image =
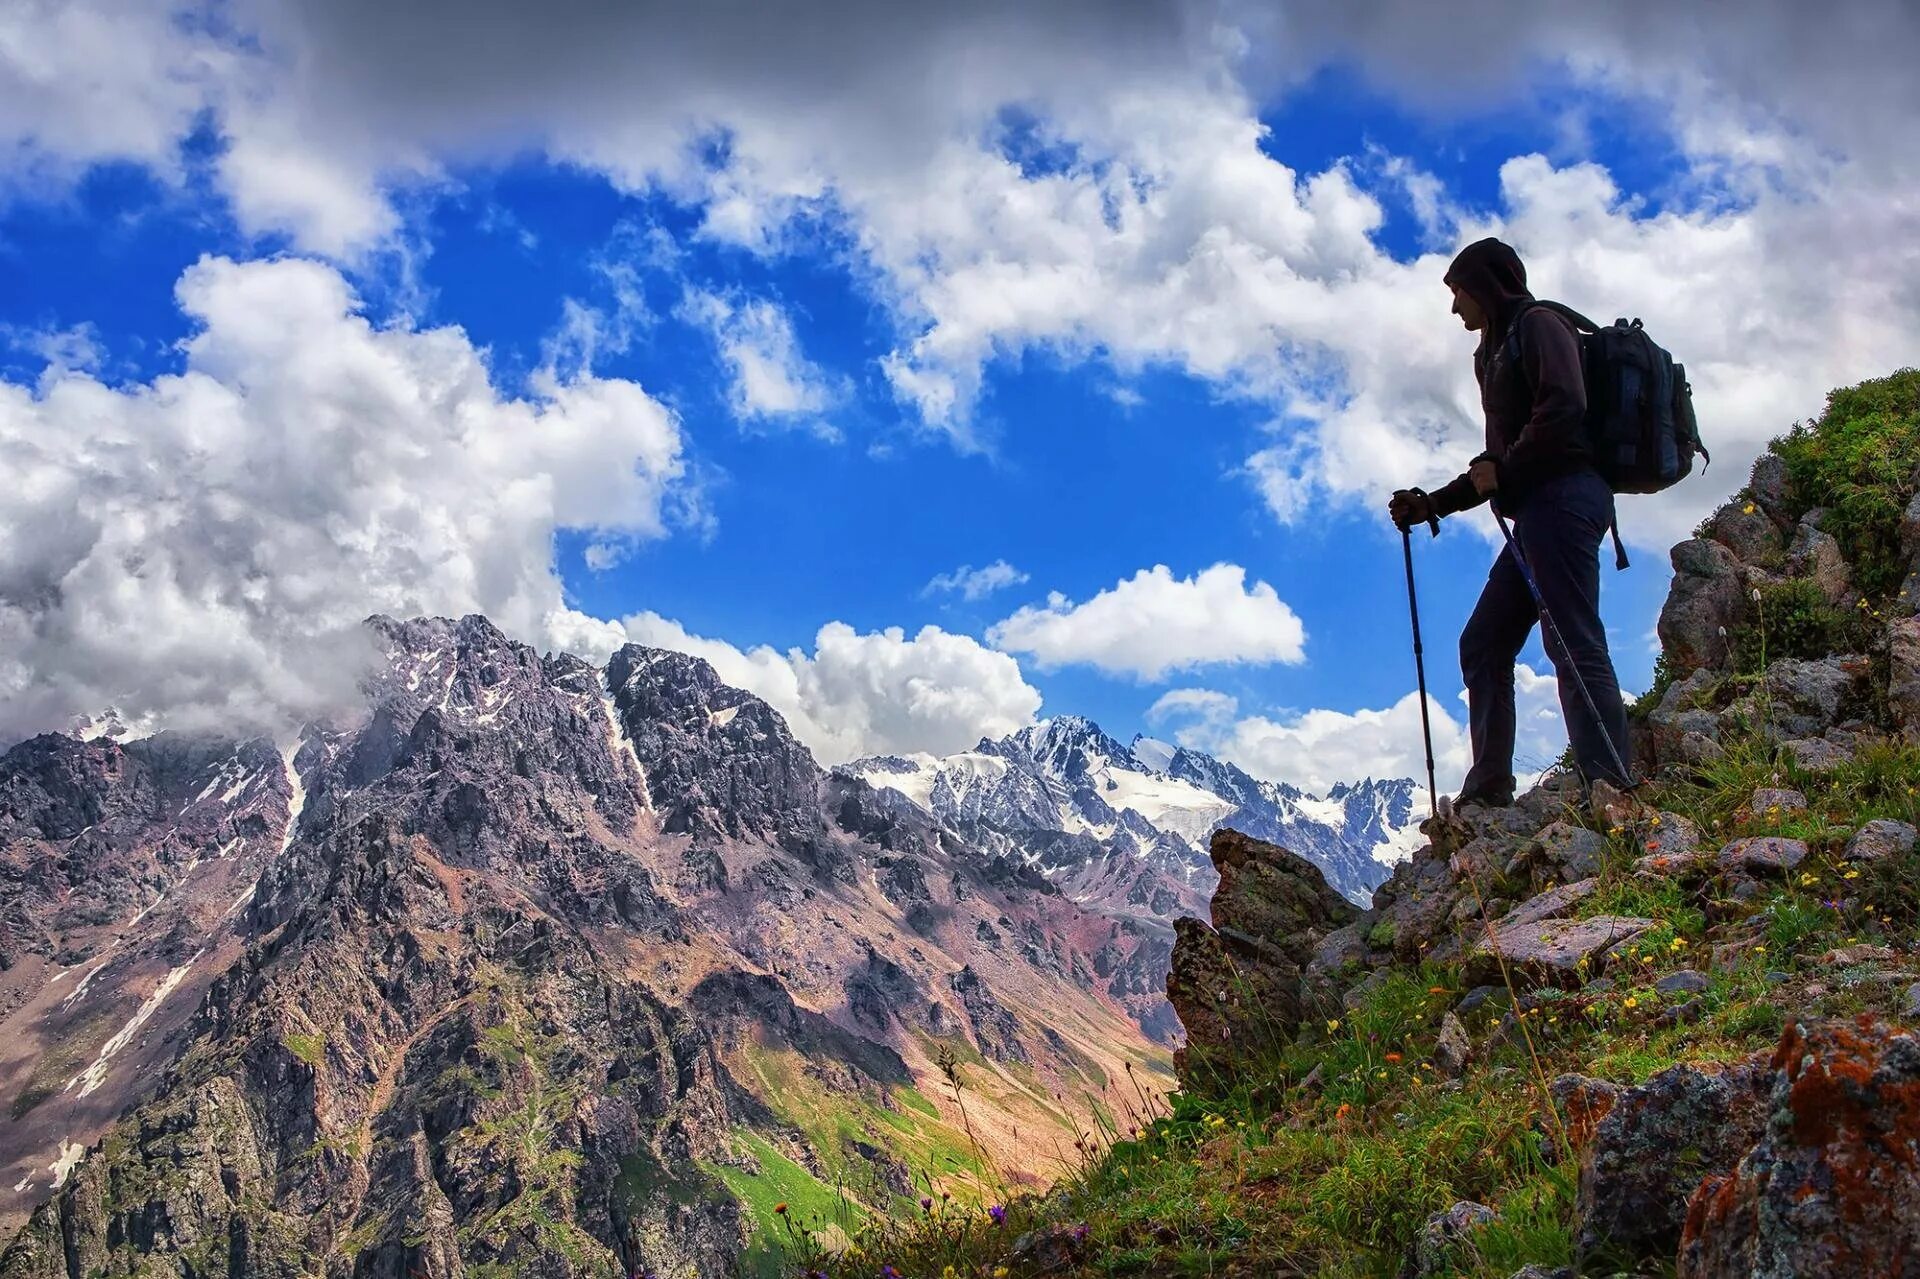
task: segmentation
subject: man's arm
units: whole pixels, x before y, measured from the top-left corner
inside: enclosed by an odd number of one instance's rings
[[[1430,494],[1436,515],[1443,517],[1474,508],[1488,499],[1479,493],[1472,481],[1470,473],[1464,473]],[[1476,462],[1484,460],[1487,455],[1482,455]]]
[[[1521,317],[1520,361],[1523,380],[1533,390],[1532,413],[1527,423],[1499,461],[1502,484],[1528,485],[1541,473],[1559,468],[1569,455],[1585,455],[1584,421],[1587,405],[1580,344],[1570,325],[1541,306]]]

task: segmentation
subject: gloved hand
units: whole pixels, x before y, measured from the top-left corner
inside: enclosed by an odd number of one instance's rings
[[[1412,527],[1422,524],[1437,525],[1439,515],[1432,497],[1420,488],[1397,490],[1390,499],[1389,514],[1395,526],[1403,531],[1409,531]]]

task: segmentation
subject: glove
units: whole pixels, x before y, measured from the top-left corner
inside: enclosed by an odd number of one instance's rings
[[[1440,516],[1433,498],[1422,489],[1414,488],[1396,491],[1390,500],[1389,515],[1395,526],[1404,532],[1419,524],[1428,524],[1437,536]]]

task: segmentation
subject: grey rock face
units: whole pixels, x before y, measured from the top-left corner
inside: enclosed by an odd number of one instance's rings
[[[1810,579],[1829,602],[1837,604],[1847,597],[1851,589],[1850,572],[1838,542],[1830,535],[1804,520],[1797,529],[1788,551],[1787,561],[1789,572],[1794,576]]]
[[[1504,966],[1508,971],[1536,983],[1577,986],[1604,967],[1606,953],[1653,926],[1653,920],[1637,917],[1600,915],[1580,920],[1552,919],[1502,924],[1468,953],[1470,979],[1493,980]]]
[[[1777,564],[1784,554],[1785,544],[1778,527],[1759,505],[1736,499],[1721,506],[1711,518],[1705,530],[1705,536],[1728,548],[1742,564],[1763,566]]]
[[[1746,608],[1744,585],[1738,561],[1730,550],[1716,542],[1695,538],[1676,545],[1670,555],[1676,578],[1658,620],[1658,633],[1669,660],[1681,672],[1724,667],[1728,658],[1728,642],[1721,632],[1732,630],[1744,620]]]
[[[1783,874],[1796,868],[1808,856],[1808,849],[1804,841],[1774,836],[1757,836],[1737,839],[1727,844],[1720,852],[1718,860],[1722,871],[1751,875],[1762,874]]]
[[[1904,857],[1912,853],[1920,836],[1912,825],[1892,819],[1875,819],[1863,824],[1848,840],[1843,853],[1843,860],[1858,862],[1871,862],[1893,857]]]
[[[1689,1196],[1709,1174],[1730,1169],[1759,1137],[1765,1122],[1772,1075],[1762,1058],[1713,1071],[1680,1065],[1656,1074],[1644,1084],[1621,1092],[1599,1123],[1582,1160],[1576,1203],[1579,1248],[1583,1254],[1601,1256],[1671,1255],[1679,1241]]]
[[[1920,741],[1920,617],[1911,616],[1894,620],[1888,627],[1890,670],[1888,693],[1889,706],[1895,724],[1908,741]]]

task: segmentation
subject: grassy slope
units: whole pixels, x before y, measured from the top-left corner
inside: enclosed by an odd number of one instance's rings
[[[1825,1014],[1888,1009],[1905,985],[1867,980],[1867,966],[1834,970],[1818,958],[1834,946],[1860,940],[1910,950],[1920,943],[1920,858],[1864,870],[1834,860],[1848,829],[1876,816],[1920,823],[1920,746],[1878,745],[1827,777],[1803,773],[1752,737],[1712,766],[1650,787],[1645,799],[1697,821],[1707,843],[1764,832],[1806,838],[1816,855],[1758,902],[1716,905],[1712,937],[1700,904],[1674,884],[1634,880],[1632,836],[1613,830],[1602,887],[1582,911],[1643,914],[1660,921],[1607,992],[1552,995],[1523,1018],[1527,1033],[1481,1053],[1462,1080],[1441,1081],[1430,1060],[1440,1014],[1458,1001],[1462,978],[1452,966],[1395,969],[1358,1010],[1308,1028],[1287,1052],[1223,1097],[1174,1096],[1171,1106],[1119,1104],[1118,1127],[1088,1135],[1081,1164],[1046,1197],[1009,1196],[1002,1223],[986,1213],[993,1194],[863,1226],[849,1250],[791,1249],[796,1271],[870,1277],[890,1265],[902,1277],[1022,1275],[1011,1241],[1036,1225],[1085,1230],[1083,1275],[1395,1275],[1426,1216],[1464,1197],[1497,1206],[1502,1216],[1455,1256],[1454,1274],[1504,1279],[1523,1264],[1571,1262],[1574,1175],[1544,1083],[1568,1071],[1633,1083],[1675,1063],[1726,1059],[1772,1046],[1788,1011]],[[1856,638],[1900,586],[1888,550],[1920,450],[1920,372],[1910,371],[1835,393],[1826,416],[1776,442],[1806,506],[1824,505],[1844,513],[1835,526],[1870,595],[1859,619],[1772,617],[1764,629],[1795,625],[1794,649]],[[1665,1026],[1655,980],[1685,966],[1709,971],[1701,1018]],[[1759,785],[1792,785],[1808,795],[1806,814],[1748,813],[1745,802]],[[1741,639],[1740,653],[1782,652],[1765,631]],[[1723,703],[1752,684],[1757,661],[1718,692]],[[1730,948],[1708,969],[1709,944]]]

